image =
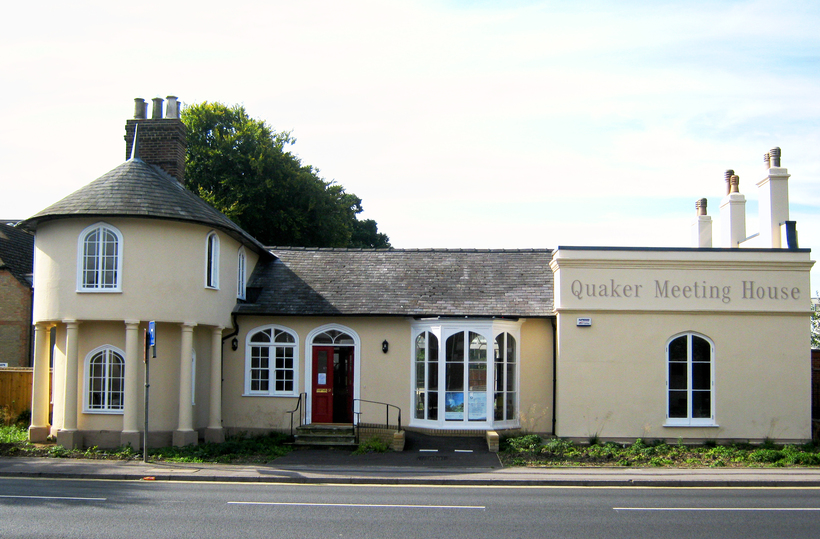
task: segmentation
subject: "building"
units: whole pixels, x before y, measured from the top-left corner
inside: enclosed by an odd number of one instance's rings
[[[183,187],[185,136],[175,97],[170,97],[163,117],[163,99],[154,100],[154,116],[148,120],[144,101],[137,100],[135,119],[126,122],[126,162],[23,223],[35,232],[35,388],[30,439],[39,441],[51,434],[66,446],[140,444],[143,424],[143,334],[150,320],[156,323],[157,358],[150,360],[149,446],[218,441],[232,431],[287,430],[295,414],[308,423],[383,424],[385,402],[401,410],[406,427],[432,433],[528,431],[579,439],[763,440],[804,441],[811,437],[811,373],[808,333],[810,251],[797,246],[795,225],[788,220],[788,171],[769,155],[767,171],[758,186],[764,231],[748,238],[745,231],[745,200],[732,173],[721,211],[724,247],[712,247],[711,220],[700,201],[693,229],[695,248],[558,247],[554,250],[376,250],[267,248]],[[54,419],[47,420],[49,329],[54,328]],[[140,151],[130,155],[135,137]]]
[[[34,247],[34,235],[14,226],[14,221],[0,221],[0,367],[28,367],[31,354],[32,300],[32,255]]]

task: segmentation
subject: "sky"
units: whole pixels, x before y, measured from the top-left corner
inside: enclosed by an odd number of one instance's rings
[[[724,170],[735,169],[747,201],[747,232],[757,232],[757,182],[765,176],[762,154],[779,145],[790,179],[791,220],[796,220],[800,246],[820,252],[820,5],[815,1],[615,1],[319,0],[118,2],[81,0],[18,3],[5,7],[0,32],[0,219],[25,219],[114,168],[125,160],[124,125],[134,112],[134,98],[178,96],[184,105],[206,101],[244,105],[249,114],[297,138],[290,151],[363,200],[363,218],[374,219],[396,248],[554,248],[560,245],[690,246],[696,199],[705,198],[714,221],[715,246],[720,246],[718,208],[725,191]],[[812,296],[820,286],[820,266],[812,270]]]

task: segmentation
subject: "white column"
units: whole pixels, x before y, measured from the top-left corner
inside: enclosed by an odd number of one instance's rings
[[[43,322],[35,323],[34,349],[33,383],[32,392],[31,423],[28,433],[30,442],[44,442],[49,435],[50,427],[48,421],[50,397],[49,392],[49,354],[50,326]]]
[[[139,417],[141,406],[140,368],[142,364],[139,344],[140,340],[139,320],[125,320],[126,331],[125,340],[124,400],[123,421],[121,436],[121,445],[130,445],[135,449],[141,448],[141,440],[139,424]]]
[[[193,329],[196,324],[184,322],[181,326],[181,338],[179,380],[179,405],[178,428],[173,434],[173,446],[179,446],[197,444],[197,434],[193,429],[193,409],[191,401],[192,381],[191,367],[193,344]]]
[[[739,247],[740,243],[746,240],[746,228],[745,209],[746,201],[745,196],[739,192],[739,178],[735,175],[731,175],[730,191],[721,202],[720,211],[722,246],[732,248]]]
[[[221,395],[222,383],[222,333],[224,328],[217,327],[212,329],[211,358],[209,408],[209,423],[205,433],[205,438],[207,442],[221,443],[224,439],[224,434],[222,428],[222,418],[221,411],[222,399]]]
[[[63,401],[64,416],[63,421],[63,428],[57,432],[57,443],[63,447],[72,449],[82,447],[82,437],[77,430],[78,424],[77,420],[78,396],[78,366],[79,356],[78,333],[79,323],[75,320],[64,320],[66,327],[66,356]]]

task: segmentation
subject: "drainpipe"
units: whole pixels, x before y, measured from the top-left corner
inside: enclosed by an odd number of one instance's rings
[[[552,435],[556,436],[556,420],[557,422],[556,413],[557,391],[557,328],[556,317],[551,318],[552,328],[552,349],[553,354],[552,363],[553,370],[552,383]]]

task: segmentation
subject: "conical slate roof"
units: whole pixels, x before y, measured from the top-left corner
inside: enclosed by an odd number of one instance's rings
[[[268,253],[264,246],[224,215],[213,208],[182,185],[159,167],[146,163],[139,159],[130,159],[104,175],[26,220],[22,224],[25,228],[34,229],[42,222],[61,218],[89,216],[98,217],[128,217],[175,220],[201,224],[219,229],[260,253]]]

